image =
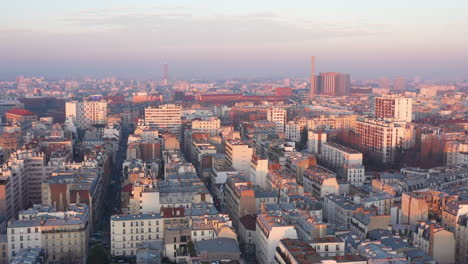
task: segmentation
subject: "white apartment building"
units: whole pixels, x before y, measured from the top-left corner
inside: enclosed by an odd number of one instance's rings
[[[66,102],[66,118],[71,117],[76,124],[80,128],[85,129],[93,125],[107,125],[107,101],[100,96],[92,96],[81,101],[70,101]]]
[[[323,143],[327,142],[327,133],[320,131],[313,131],[309,130],[308,133],[307,148],[308,152],[312,153],[313,154],[320,154],[322,146]]]
[[[359,148],[366,154],[384,163],[393,163],[398,149],[404,147],[405,130],[405,124],[401,122],[393,122],[382,120],[373,119],[365,118],[367,119],[360,120],[356,122],[356,131],[355,131],[359,138]]]
[[[362,161],[363,157],[362,153],[355,150],[333,142],[327,142],[322,144],[322,150],[319,157],[325,163],[330,167],[337,170],[342,168],[343,166],[362,165]]]
[[[303,179],[304,192],[310,193],[319,199],[329,194],[333,194],[338,195],[340,188],[336,178],[336,174],[320,166],[312,167],[306,170],[304,174]]]
[[[143,244],[143,243],[159,241],[163,240],[164,228],[164,223],[160,214],[140,214],[136,215],[115,215],[111,217],[111,256],[131,256],[136,254],[139,245]]]
[[[284,132],[285,128],[286,118],[286,113],[287,113],[285,109],[280,107],[269,107],[267,111],[267,120],[270,121],[274,122],[276,125],[276,132]]]
[[[19,211],[24,209],[30,204],[40,204],[42,201],[41,182],[50,176],[54,166],[46,164],[46,159],[43,153],[38,152],[34,149],[24,148],[16,151],[11,156],[0,168],[0,177],[2,180],[0,183],[0,189],[3,194],[0,198],[0,221],[6,220],[16,215]]]
[[[268,188],[267,187],[268,162],[268,159],[264,159],[257,156],[253,156],[250,166],[250,179],[248,179],[256,185],[259,186],[264,189]]]
[[[149,107],[145,108],[145,125],[147,125],[152,129],[156,129],[162,132],[166,132],[175,134],[180,136],[181,130],[181,106],[172,104],[162,105],[153,107]]]
[[[300,125],[292,121],[290,121],[286,123],[285,128],[285,136],[287,140],[290,140],[295,142],[299,142],[301,139],[301,134]]]
[[[412,122],[412,99],[404,96],[400,94],[387,94],[380,97],[375,98],[375,117],[378,118],[392,119],[393,121],[406,122]]]
[[[323,238],[316,238],[310,241],[309,242],[309,243],[316,251],[322,257],[329,257],[344,256],[345,254],[345,242],[342,240],[336,237],[325,237]]]
[[[279,215],[261,214],[257,216],[256,231],[256,256],[258,263],[263,264],[271,264],[276,263],[275,258],[276,247],[278,247],[280,240],[287,238],[293,239],[297,239],[297,233],[294,226],[285,222],[284,217]]]
[[[225,154],[226,164],[231,167],[237,170],[238,172],[248,176],[250,175],[250,169],[253,152],[253,148],[244,143],[240,140],[228,140],[225,144]]]
[[[44,248],[48,256],[48,263],[65,263],[69,264],[80,263],[85,263],[87,258],[89,231],[89,207],[84,204],[71,204],[67,211],[55,211],[52,207],[44,206],[36,206],[28,210],[20,212],[19,219],[13,222],[9,225],[7,230],[8,248],[8,255],[11,260],[20,250],[28,248]]]
[[[365,178],[365,174],[364,167],[362,164],[363,154],[355,150],[336,143],[331,142],[327,142],[322,144],[322,149],[320,155],[320,160],[324,163],[330,168],[334,170],[347,181],[353,184],[360,186],[364,184]]]
[[[193,131],[202,132],[206,132],[212,135],[216,135],[220,133],[221,125],[220,119],[216,117],[210,117],[208,118],[198,119],[192,120],[192,129]]]
[[[464,165],[468,164],[468,142],[452,141],[450,141],[445,144],[444,154],[445,158],[444,156],[445,165],[448,166]]]

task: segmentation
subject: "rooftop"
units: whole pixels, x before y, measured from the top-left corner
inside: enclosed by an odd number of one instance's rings
[[[19,108],[15,108],[10,110],[6,113],[9,114],[24,116],[36,116],[36,114],[32,113],[32,112],[25,109]]]

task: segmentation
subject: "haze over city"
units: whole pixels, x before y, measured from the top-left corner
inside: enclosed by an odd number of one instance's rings
[[[19,75],[41,75],[53,78],[93,76],[99,77],[110,76],[151,79],[161,76],[160,64],[167,63],[172,65],[172,77],[185,79],[200,78],[216,79],[265,77],[269,78],[302,77],[308,76],[309,55],[320,56],[318,71],[338,71],[349,72],[355,78],[369,79],[387,75],[408,77],[419,76],[429,79],[465,78],[468,67],[468,35],[463,33],[468,28],[467,5],[466,1],[330,1],[179,1],[99,1],[31,1],[21,0],[16,1],[6,1],[2,4],[0,62],[0,78],[12,79]]]
[[[468,264],[468,1],[407,1],[343,0],[317,1],[137,0],[26,1],[18,0],[3,2],[0,20],[0,264]]]

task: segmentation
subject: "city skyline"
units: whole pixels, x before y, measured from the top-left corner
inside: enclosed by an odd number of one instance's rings
[[[175,79],[207,78],[211,79],[307,77],[309,73],[310,55],[318,57],[316,72],[348,72],[355,79],[372,79],[384,76],[421,76],[428,79],[453,79],[466,77],[468,40],[461,32],[468,26],[468,20],[464,14],[466,2],[456,1],[456,8],[434,1],[395,1],[388,3],[334,1],[327,3],[310,3],[306,1],[298,1],[292,4],[279,1],[258,1],[251,3],[240,1],[234,3],[222,1],[176,1],[166,2],[140,1],[138,7],[131,7],[127,1],[109,1],[70,3],[51,1],[37,3],[26,1],[6,2],[0,24],[2,28],[2,41],[0,69],[0,79],[10,79],[20,75],[39,75],[54,78],[93,76],[116,76],[126,78],[161,78],[161,64],[168,63],[171,67],[171,76]]]

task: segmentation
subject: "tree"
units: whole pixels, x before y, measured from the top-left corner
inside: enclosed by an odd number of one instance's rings
[[[87,261],[88,264],[110,264],[110,261],[108,257],[107,253],[105,249],[102,245],[95,245],[90,251]]]
[[[307,147],[308,134],[308,130],[305,126],[301,135],[301,139],[299,143],[298,141],[296,145],[297,146],[297,150],[300,151],[305,150]]]

